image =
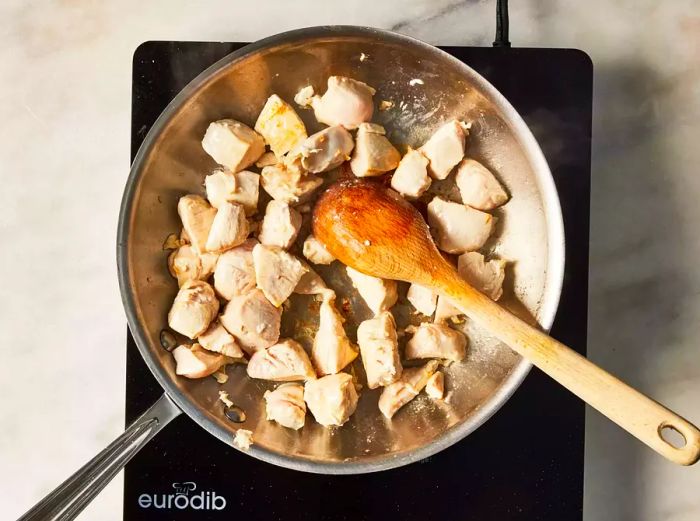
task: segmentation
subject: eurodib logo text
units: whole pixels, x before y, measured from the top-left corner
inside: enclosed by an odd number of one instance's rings
[[[171,485],[175,492],[170,493],[152,494],[145,493],[138,496],[138,506],[144,509],[173,510],[221,510],[225,509],[227,503],[225,498],[212,491],[204,491],[196,492],[197,486],[195,482],[187,481],[189,482],[175,483]]]

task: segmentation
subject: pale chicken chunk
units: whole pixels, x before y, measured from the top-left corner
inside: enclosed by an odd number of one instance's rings
[[[206,351],[197,343],[191,346],[181,345],[175,348],[172,353],[176,363],[176,374],[182,376],[193,379],[198,378],[202,378],[211,375],[220,369],[226,363],[226,359],[223,355]]]
[[[243,358],[244,354],[234,337],[223,327],[219,321],[214,321],[207,330],[198,337],[198,342],[204,349],[233,358]]]
[[[357,128],[361,123],[370,121],[373,113],[373,96],[376,90],[362,82],[350,78],[338,76],[330,76],[327,82],[327,90],[321,97],[315,96],[310,100],[317,120],[329,126],[341,125],[347,129]]]
[[[206,244],[212,224],[218,211],[210,205],[207,200],[198,195],[190,194],[182,197],[178,200],[177,210],[190,243],[197,253],[202,253],[206,251]]]
[[[444,373],[441,371],[437,371],[429,378],[426,384],[425,389],[426,394],[433,399],[438,400],[443,399],[444,395]]]
[[[463,312],[454,305],[447,297],[441,295],[437,297],[437,302],[434,319],[434,323],[440,323],[444,322],[453,317],[463,314]]]
[[[390,280],[386,280],[366,275],[348,266],[346,269],[348,275],[351,280],[353,285],[358,291],[360,295],[372,312],[376,315],[391,308],[396,302],[398,297],[396,281]]]
[[[241,244],[245,241],[249,231],[249,227],[243,206],[235,203],[226,202],[220,206],[212,223],[205,247],[209,252],[221,252],[232,248]]]
[[[294,205],[304,202],[310,198],[313,193],[324,181],[320,178],[311,174],[306,174],[297,168],[284,164],[264,167],[261,174],[261,181],[263,189],[274,199],[289,203]]]
[[[258,238],[261,244],[272,246],[277,246],[284,249],[288,249],[295,241],[302,224],[302,217],[300,213],[283,201],[272,200],[268,203]]]
[[[449,253],[462,253],[480,249],[486,242],[494,229],[496,218],[489,214],[459,203],[450,202],[436,196],[429,204],[427,209],[428,217],[428,222],[435,237],[437,244],[440,249]]]
[[[325,426],[341,426],[349,419],[357,407],[358,397],[351,375],[344,373],[339,373],[306,382],[304,392],[304,399],[317,422]]]
[[[235,193],[228,197],[229,202],[241,204],[244,208],[247,215],[252,215],[257,212],[257,208],[259,196],[259,190],[261,175],[254,172],[244,170],[235,174],[237,186]]]
[[[388,385],[399,379],[402,373],[402,366],[399,358],[398,341],[395,321],[390,311],[384,311],[374,318],[361,322],[357,330],[357,338],[361,354],[361,358],[366,372],[368,388],[373,389],[380,386]]]
[[[178,280],[178,285],[181,286],[188,280],[206,280],[214,272],[219,255],[215,253],[210,253],[198,254],[190,244],[184,244],[169,254],[168,261],[168,266],[170,274]]]
[[[475,288],[488,296],[493,300],[498,300],[502,295],[502,286],[505,276],[505,261],[498,259],[486,261],[483,255],[477,252],[468,252],[458,257],[458,270],[461,276]]]
[[[441,180],[446,178],[454,167],[463,159],[465,151],[465,142],[466,138],[465,125],[461,122],[453,120],[446,123],[438,129],[420,149],[420,150],[429,160],[428,170],[431,176],[435,179]]]
[[[334,126],[325,129],[307,138],[301,146],[301,162],[303,167],[308,171],[312,173],[319,173],[326,172],[341,165],[344,162],[350,159],[350,155],[354,147],[354,142],[351,134],[343,126]]]
[[[505,203],[508,199],[508,195],[493,174],[485,167],[480,163],[472,159],[464,159],[458,167],[455,181],[461,195],[463,203],[479,210],[491,210]]]
[[[327,250],[323,244],[317,239],[313,235],[309,235],[305,240],[303,244],[303,254],[308,260],[314,264],[320,264],[327,265],[332,263],[336,259]]]
[[[325,297],[334,295],[333,290],[330,290],[318,273],[317,273],[307,265],[305,265],[308,270],[301,278],[294,290],[294,293],[308,295],[321,295]]]
[[[253,257],[257,286],[272,304],[278,307],[291,295],[301,278],[309,270],[297,258],[278,247],[257,244],[253,249]]]
[[[301,345],[292,339],[286,339],[267,348],[256,351],[251,357],[247,367],[247,373],[249,377],[274,381],[290,381],[314,379],[316,375],[308,356]]]
[[[299,384],[288,383],[280,386],[273,391],[266,391],[263,396],[266,404],[266,416],[267,420],[272,420],[285,427],[297,430],[303,427],[305,422],[306,408],[306,404],[304,400],[304,387]]]
[[[221,207],[224,203],[235,203],[240,204],[244,207],[246,215],[253,215],[257,210],[257,206],[259,194],[259,174],[248,171],[243,171],[234,173],[221,169],[213,172],[209,175],[205,177],[205,186],[207,198],[212,206],[217,208]]]
[[[362,177],[377,176],[394,169],[398,166],[401,158],[400,153],[390,142],[386,137],[384,128],[380,125],[369,123],[363,123],[359,126],[356,138],[356,145],[350,163],[351,169],[355,176]]]
[[[428,160],[421,151],[411,149],[404,155],[394,173],[391,180],[391,187],[405,197],[416,198],[420,197],[431,185],[431,179],[427,172]]]
[[[420,367],[405,368],[400,379],[384,388],[379,398],[378,405],[381,412],[386,418],[391,419],[396,412],[418,395],[425,386],[428,380],[435,372],[439,365],[438,361],[432,360]]]
[[[428,316],[432,316],[436,309],[437,299],[437,295],[430,289],[417,284],[411,284],[406,295],[408,300],[418,312]]]
[[[311,359],[318,375],[336,374],[353,361],[358,355],[358,350],[348,339],[343,326],[344,319],[334,307],[335,293],[329,292],[324,295],[319,312],[319,327],[313,342]]]
[[[277,157],[281,157],[301,143],[308,136],[303,122],[291,106],[277,95],[273,94],[267,100],[255,123],[255,131],[262,135],[272,151]]]
[[[438,358],[456,361],[461,361],[466,355],[467,338],[462,332],[452,329],[445,324],[421,323],[415,332],[412,338],[407,342],[404,354],[406,359]]]
[[[219,302],[212,287],[204,281],[187,281],[180,289],[168,314],[168,324],[174,330],[192,339],[196,338],[206,330],[215,318],[219,309]]]
[[[254,289],[244,294],[234,296],[226,306],[224,312],[220,318],[222,324],[236,339],[246,353],[251,354],[258,350],[266,348],[276,343],[279,338],[281,317],[281,309],[271,304],[260,290]]]
[[[256,287],[254,263],[252,253],[253,249],[258,242],[256,239],[248,239],[244,243],[221,254],[214,270],[214,287],[219,295],[230,301],[235,296],[244,294],[252,290]]]
[[[295,103],[304,108],[311,106],[312,102],[315,92],[313,86],[309,85],[302,88],[295,94],[294,99]]]
[[[259,168],[262,168],[266,166],[271,166],[276,164],[279,162],[276,155],[272,152],[266,152],[256,161],[255,166]]]
[[[202,148],[219,164],[236,173],[253,164],[265,151],[265,143],[262,137],[256,132],[242,123],[231,119],[225,119],[210,123],[202,141]]]

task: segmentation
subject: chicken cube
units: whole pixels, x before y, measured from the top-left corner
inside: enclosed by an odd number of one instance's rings
[[[459,189],[463,203],[479,210],[491,210],[505,203],[508,199],[508,195],[493,174],[485,167],[480,163],[472,159],[467,158],[462,161],[458,167],[455,180],[456,184]]]
[[[333,297],[335,293],[331,290],[328,287],[321,277],[307,265],[305,266],[308,270],[301,278],[294,290],[294,293],[308,295],[321,295],[325,297]]]
[[[211,375],[220,369],[227,362],[223,355],[209,352],[203,349],[198,343],[191,346],[181,345],[175,348],[172,353],[176,364],[176,374],[182,376],[193,379],[205,377]]]
[[[207,200],[198,195],[190,194],[182,197],[178,200],[177,210],[185,231],[192,246],[197,253],[202,253],[206,251],[206,244],[217,210],[210,205]]]
[[[466,138],[465,125],[461,122],[453,120],[446,123],[438,129],[419,150],[429,159],[428,171],[434,179],[441,180],[446,178],[454,167],[463,159],[465,151],[465,142]]]
[[[338,76],[330,76],[327,82],[327,89],[323,96],[315,96],[310,100],[317,120],[329,126],[343,125],[347,130],[357,128],[361,123],[370,121],[373,113],[373,96],[376,90],[362,82],[350,78]]]
[[[255,166],[259,168],[262,168],[266,166],[271,166],[276,164],[279,162],[276,155],[272,152],[266,152],[256,161]]]
[[[307,381],[304,390],[304,399],[317,422],[325,426],[340,426],[346,423],[357,407],[358,397],[351,375],[344,373],[338,373]]]
[[[310,107],[315,93],[313,86],[309,85],[302,88],[295,94],[294,99],[295,103],[304,108]]]
[[[247,367],[247,373],[249,377],[274,381],[290,381],[315,379],[316,375],[308,355],[300,344],[290,338],[282,341],[264,349],[257,350],[251,357]]]
[[[358,129],[356,140],[356,145],[350,163],[351,169],[355,176],[360,177],[378,176],[388,171],[395,169],[399,164],[401,157],[398,151],[390,142],[386,137],[384,128],[380,125],[369,123],[361,123]]]
[[[280,386],[273,391],[266,391],[263,396],[266,404],[266,416],[267,420],[272,420],[285,427],[297,430],[303,427],[305,422],[306,408],[306,404],[304,400],[304,388],[301,384],[288,383]]]
[[[308,136],[303,122],[292,107],[277,95],[273,94],[267,100],[255,123],[255,131],[262,135],[276,157],[281,157],[301,143]]]
[[[256,287],[254,263],[252,253],[253,249],[258,242],[256,239],[248,239],[244,243],[221,254],[214,270],[214,287],[219,295],[227,300],[231,300],[235,296],[244,294],[252,290]]]
[[[309,235],[305,240],[303,244],[303,255],[311,262],[315,264],[320,264],[327,265],[332,263],[335,259],[327,250],[323,244],[317,239],[313,235]]]
[[[361,354],[361,358],[366,372],[368,388],[372,389],[390,384],[399,379],[402,373],[402,367],[399,356],[398,347],[398,341],[395,321],[390,311],[384,311],[374,318],[361,322],[357,330],[357,338]]]
[[[429,378],[426,384],[425,389],[426,394],[433,399],[438,400],[443,399],[444,395],[444,373],[440,371],[437,371]]]
[[[282,201],[273,200],[268,203],[258,238],[261,244],[272,246],[277,246],[284,249],[288,249],[295,241],[302,224],[302,216],[298,211],[290,207],[287,203]]]
[[[243,206],[247,216],[255,214],[257,209],[259,190],[260,175],[246,170],[235,173],[220,169],[213,172],[209,175],[205,177],[205,187],[208,200],[213,207],[218,208],[225,203],[236,203]]]
[[[168,266],[170,274],[177,279],[180,287],[188,280],[206,280],[214,271],[219,255],[216,253],[210,253],[198,254],[190,244],[184,244],[170,253],[168,260]]]
[[[207,282],[193,280],[185,282],[176,296],[168,315],[168,324],[173,330],[190,338],[194,339],[204,332],[215,318],[219,309],[219,302],[212,287]]]
[[[418,395],[425,386],[428,380],[435,372],[439,365],[438,361],[432,360],[420,367],[405,368],[399,380],[385,387],[379,398],[378,405],[381,412],[386,418],[391,419],[396,412]]]
[[[445,324],[421,323],[415,332],[412,338],[407,342],[404,355],[406,359],[440,358],[455,361],[461,361],[466,355],[467,338],[462,332],[452,329]]]
[[[475,288],[488,296],[493,300],[498,300],[502,295],[502,286],[505,276],[505,261],[498,259],[491,260],[485,262],[484,256],[477,252],[468,252],[458,257],[458,270],[461,276],[470,284]]]
[[[270,302],[277,307],[281,306],[284,301],[291,295],[301,278],[308,270],[297,258],[278,247],[257,244],[253,249],[253,256],[257,287],[261,290]]]
[[[405,197],[416,198],[420,197],[431,185],[431,179],[427,172],[428,160],[421,151],[411,149],[402,158],[391,179],[391,187]]]
[[[440,294],[437,299],[437,303],[433,323],[442,323],[453,317],[465,314],[460,310],[446,297]]]
[[[396,281],[391,280],[384,280],[364,274],[348,266],[346,269],[348,275],[351,280],[353,285],[358,291],[360,295],[372,312],[376,315],[391,308],[396,302],[398,297]]]
[[[278,165],[263,167],[261,175],[261,182],[264,190],[274,199],[279,200],[294,205],[304,202],[310,198],[313,193],[323,182],[322,178],[309,174],[305,174],[297,168],[291,167],[285,164],[278,164]]]
[[[429,225],[436,238],[437,245],[440,249],[449,253],[462,253],[480,249],[487,241],[495,226],[496,218],[489,214],[462,204],[446,201],[439,197],[435,197],[429,204],[427,209]]]
[[[301,162],[303,167],[308,171],[312,173],[319,173],[326,172],[341,165],[344,162],[350,159],[350,155],[354,147],[354,142],[351,134],[343,126],[334,126],[325,129],[307,138],[301,146]]]
[[[408,300],[418,312],[428,316],[432,316],[436,309],[437,295],[430,289],[417,284],[411,284],[406,295]]]
[[[319,323],[318,330],[314,338],[311,359],[318,375],[336,374],[353,361],[358,355],[358,350],[348,339],[343,326],[344,319],[334,307],[335,293],[329,292],[324,295],[319,312]]]
[[[241,244],[245,241],[249,231],[249,227],[243,206],[233,203],[226,202],[220,206],[212,223],[206,245],[206,249],[211,252],[221,252],[232,248]]]
[[[202,148],[219,164],[234,172],[238,172],[253,164],[265,151],[265,143],[262,137],[252,129],[240,122],[230,119],[225,119],[210,123],[202,141]]]
[[[212,323],[207,330],[198,337],[197,341],[204,349],[233,358],[244,358],[244,354],[234,337],[224,328],[218,320]]]
[[[224,312],[220,318],[222,324],[236,339],[246,353],[251,354],[258,350],[266,348],[276,343],[280,336],[281,309],[271,304],[260,290],[254,289],[244,294],[234,296],[226,306]]]

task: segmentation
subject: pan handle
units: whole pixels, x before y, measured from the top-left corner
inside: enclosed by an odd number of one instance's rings
[[[21,517],[18,521],[66,521],[74,519],[113,478],[141,448],[145,446],[162,428],[182,412],[167,394],[163,394],[157,402],[131,424],[124,433]]]

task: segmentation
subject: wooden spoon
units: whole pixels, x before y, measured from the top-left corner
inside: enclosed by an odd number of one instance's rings
[[[313,215],[313,234],[340,261],[366,274],[385,279],[403,280],[430,288],[447,297],[467,315],[580,398],[672,462],[690,466],[700,458],[700,431],[688,421],[622,382],[563,344],[508,312],[464,281],[453,266],[442,257],[432,240],[428,227],[418,211],[395,192],[373,181],[349,179],[341,181],[328,189],[317,202]],[[678,448],[665,440],[661,433],[671,430],[681,434],[684,443]]]

